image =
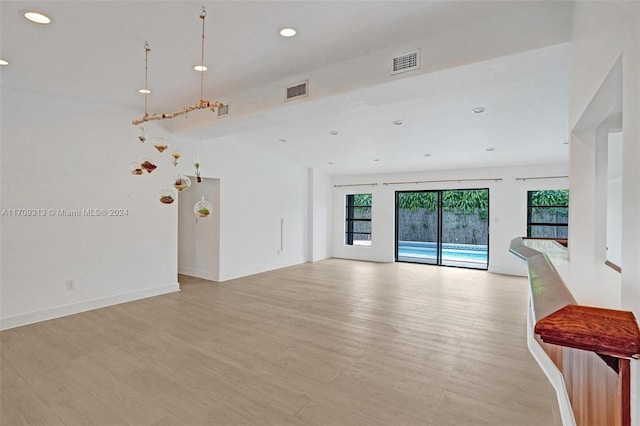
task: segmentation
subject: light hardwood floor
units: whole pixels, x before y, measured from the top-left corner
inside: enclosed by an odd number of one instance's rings
[[[218,283],[180,276],[182,291],[1,332],[1,425],[341,425],[560,425],[554,392],[526,348],[527,280],[520,278],[496,275],[482,271],[398,263],[382,264],[332,259]]]

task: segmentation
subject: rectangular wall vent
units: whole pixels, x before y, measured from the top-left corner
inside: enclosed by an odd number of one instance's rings
[[[230,105],[227,103],[225,103],[224,106],[220,107],[218,107],[217,112],[217,118],[221,118],[226,117],[230,115]]]
[[[299,84],[292,86],[286,88],[286,95],[285,100],[287,101],[308,96],[308,80]]]
[[[391,74],[397,74],[414,70],[419,69],[421,65],[420,62],[420,50],[418,50],[405,54],[398,56],[393,58],[392,63],[392,69]]]

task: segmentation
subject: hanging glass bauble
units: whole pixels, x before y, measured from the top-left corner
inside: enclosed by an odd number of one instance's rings
[[[167,143],[166,138],[162,137],[155,137],[153,138],[154,146],[160,153],[161,153],[166,150],[169,146]]]
[[[149,173],[153,172],[157,167],[151,159],[145,159],[140,163],[140,167]]]
[[[176,197],[176,195],[174,191],[168,188],[166,188],[161,191],[159,195],[160,202],[164,204],[171,204],[175,201]]]
[[[146,133],[144,126],[139,126],[138,135],[140,142],[145,142],[147,138]]]
[[[184,190],[189,188],[191,184],[191,180],[186,176],[182,175],[178,175],[173,178],[173,186],[180,192]]]
[[[195,214],[197,218],[205,218],[209,216],[212,212],[213,211],[213,207],[211,203],[207,201],[206,202],[203,196],[201,200],[201,201],[196,202],[194,206],[194,214]]]
[[[135,163],[131,163],[130,168],[131,173],[135,175],[142,175],[144,172],[143,168],[142,168],[140,163],[134,162]]]

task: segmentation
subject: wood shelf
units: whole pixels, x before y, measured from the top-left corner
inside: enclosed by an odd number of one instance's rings
[[[538,321],[535,326],[534,331],[547,343],[595,352],[599,354],[613,356],[619,358],[640,358],[640,334],[635,317],[632,312],[607,309],[577,305],[568,305]]]

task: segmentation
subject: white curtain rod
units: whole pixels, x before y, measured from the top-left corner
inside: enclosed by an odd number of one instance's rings
[[[364,183],[362,184],[350,184],[334,185],[335,188],[347,187],[364,186],[376,186],[379,184],[375,183]]]
[[[384,182],[383,185],[397,185],[410,184],[433,183],[439,183],[456,182],[460,183],[461,182],[471,182],[488,181],[492,181],[496,182],[504,180],[501,178],[486,178],[482,179],[460,179],[438,180],[412,181],[400,182]]]
[[[548,179],[556,179],[567,178],[570,176],[544,176],[540,177],[516,177],[515,180],[519,180],[524,181],[529,180]]]

